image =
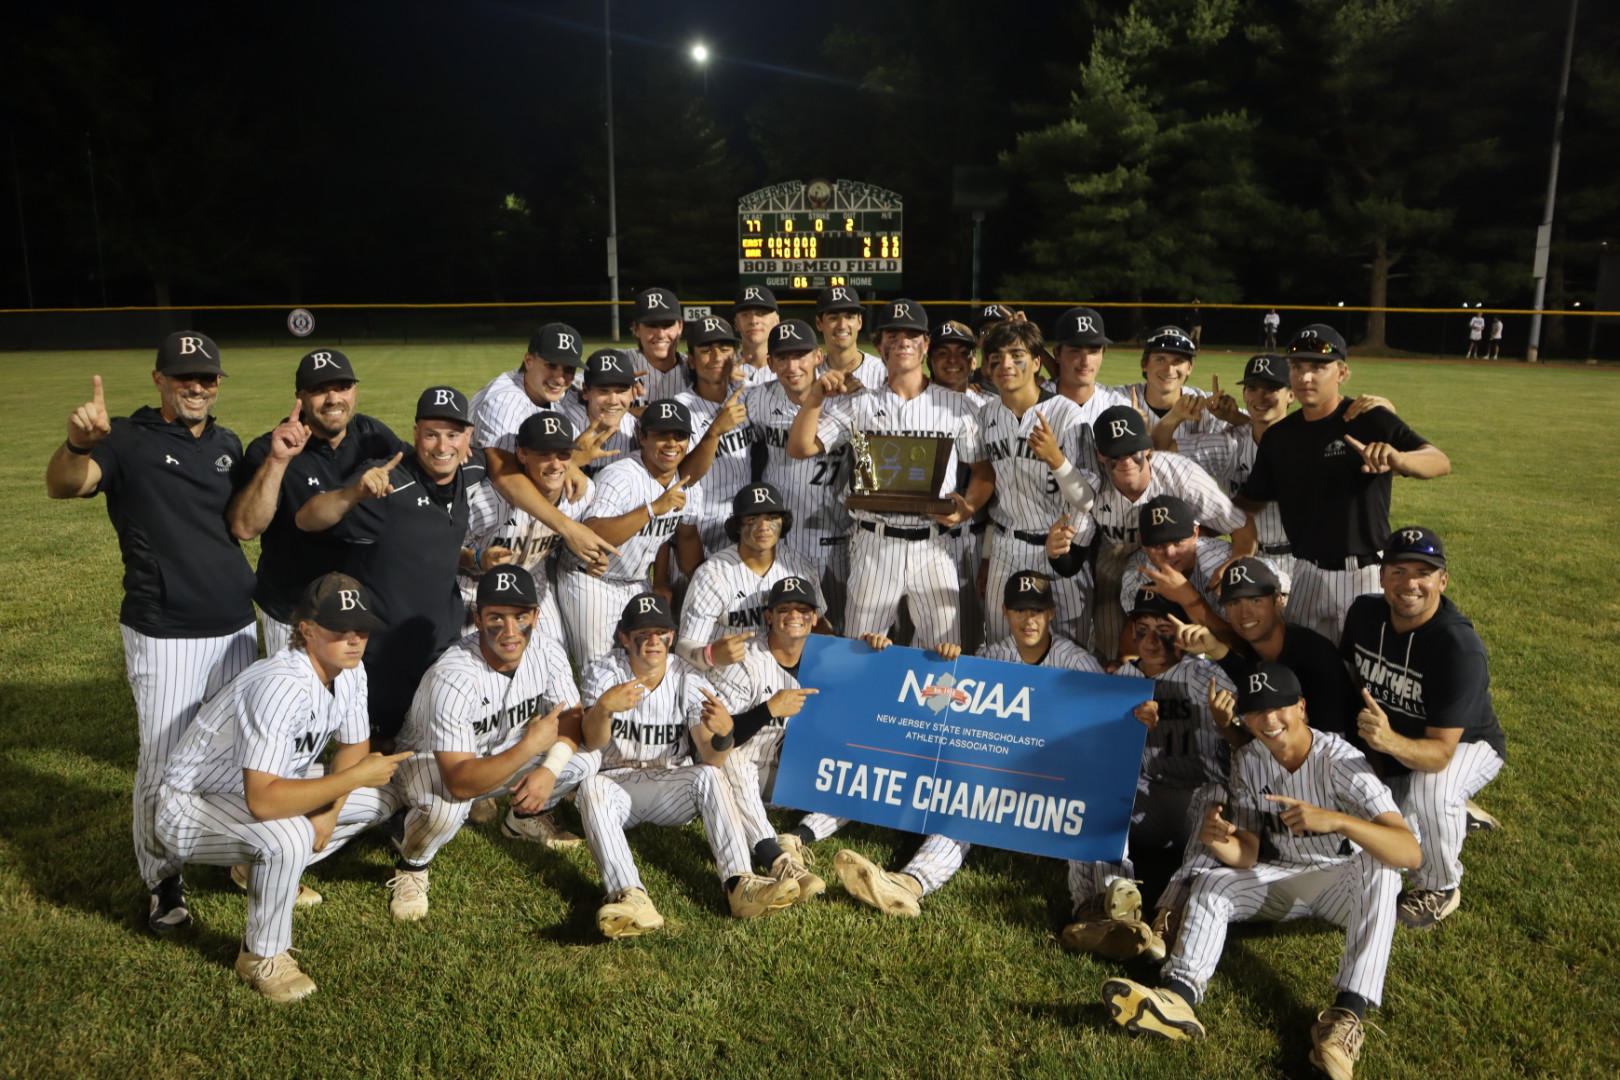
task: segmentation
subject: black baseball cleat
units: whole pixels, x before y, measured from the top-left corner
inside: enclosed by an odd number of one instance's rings
[[[161,881],[156,890],[150,894],[149,927],[155,932],[161,934],[170,932],[189,926],[192,920],[186,907],[182,878],[177,874]]]

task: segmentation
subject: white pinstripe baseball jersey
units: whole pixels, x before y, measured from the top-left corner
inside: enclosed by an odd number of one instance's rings
[[[762,635],[746,643],[743,657],[736,663],[717,668],[708,673],[717,694],[734,716],[767,700],[780,690],[800,688],[797,676],[780,665],[769,647],[768,638]],[[785,727],[788,718],[773,718],[766,727]]]
[[[1054,634],[1048,651],[1037,666],[1071,670],[1100,674],[1106,673],[1101,665],[1091,653],[1065,638]],[[1016,642],[1010,637],[999,642],[982,647],[977,654],[983,658],[1013,663],[1023,663]]]
[[[1235,694],[1236,689],[1230,678],[1215,663],[1187,655],[1176,665],[1152,678],[1155,684],[1153,698],[1158,703],[1159,721],[1147,737],[1141,772],[1144,779],[1176,788],[1192,788],[1207,783],[1223,783],[1228,775],[1229,746],[1216,727],[1208,706],[1208,686],[1213,676],[1217,686]],[[1145,675],[1132,663],[1126,662],[1115,673],[1122,675]]]
[[[463,546],[472,549],[494,546],[506,547],[517,554],[516,563],[531,571],[542,596],[549,590],[548,558],[558,547],[559,535],[543,522],[524,511],[512,507],[499,497],[492,484],[483,484],[469,492],[469,527]],[[595,483],[588,481],[586,491],[579,501],[568,500],[565,493],[557,504],[559,510],[572,521],[580,521],[589,516],[595,493]],[[463,598],[469,605],[475,603],[478,579],[461,569],[457,579]]]
[[[639,451],[636,435],[636,418],[627,410],[621,417],[618,430],[607,438],[602,445],[602,450],[617,451],[613,456],[600,458],[581,467],[582,471],[593,477],[608,464],[635,457]],[[573,426],[577,437],[585,432],[591,425],[587,403],[577,395],[570,393],[557,403],[557,408]]]
[[[691,522],[700,511],[704,495],[702,482],[686,486],[687,501],[686,506],[654,518],[629,538],[616,545],[621,552],[610,561],[602,579],[619,582],[640,581],[645,579],[659,547],[672,538],[678,525]],[[665,487],[652,477],[639,455],[631,459],[614,462],[599,473],[595,481],[595,496],[586,518],[614,518],[653,502],[665,494]],[[570,551],[563,556],[571,569],[582,569],[581,563]]]
[[[824,539],[847,538],[852,522],[843,500],[849,454],[847,445],[803,460],[789,456],[786,451],[787,437],[800,407],[789,400],[785,387],[774,381],[745,391],[742,399],[748,411],[750,439],[764,446],[765,466],[761,479],[777,488],[794,517],[793,529],[783,542],[800,550],[815,552]]]
[[[762,627],[765,602],[772,586],[786,577],[799,576],[816,583],[818,575],[815,565],[804,555],[783,543],[778,543],[773,564],[761,575],[744,563],[738,546],[734,544],[705,559],[693,574],[681,612],[680,637],[699,645],[705,645],[724,635]],[[817,596],[818,610],[826,607]]]
[[[431,752],[469,753],[483,758],[505,751],[521,739],[529,719],[544,715],[559,704],[566,708],[580,703],[566,654],[559,642],[537,636],[532,637],[516,670],[506,673],[493,670],[480,652],[478,633],[465,635],[436,661],[419,685],[406,720],[397,739],[398,749]]]
[[[601,772],[606,772],[635,763],[655,764],[673,767],[689,763],[693,754],[688,729],[701,721],[704,688],[714,693],[713,683],[682,658],[670,654],[663,679],[635,709],[612,716],[610,741],[601,751]],[[625,652],[619,648],[591,663],[585,670],[581,685],[583,703],[588,710],[604,692],[635,677]]]
[[[854,375],[864,388],[871,389],[882,386],[886,381],[888,374],[886,366],[880,357],[862,351],[862,358],[854,370]],[[818,366],[815,374],[818,379],[832,369],[829,364],[824,362]]]
[[[1167,452],[1154,452],[1150,465],[1151,475],[1145,491],[1134,500],[1128,499],[1111,483],[1105,481],[1099,485],[1089,524],[1083,519],[1076,520],[1076,545],[1088,543],[1094,530],[1100,536],[1102,549],[1124,554],[1139,548],[1138,525],[1140,506],[1160,494],[1176,495],[1192,505],[1199,522],[1216,534],[1228,534],[1242,526],[1247,517],[1219,488],[1211,476],[1194,462],[1178,454]]]
[[[742,373],[744,385],[749,388],[770,384],[776,380],[776,376],[770,367],[768,363],[761,367],[755,367],[739,357],[735,371]]]
[[[1222,611],[1219,598],[1213,587],[1215,576],[1223,565],[1232,558],[1231,546],[1227,541],[1212,537],[1200,537],[1195,544],[1195,564],[1186,577],[1216,614]],[[1138,550],[1131,555],[1121,578],[1120,602],[1126,612],[1133,606],[1137,591],[1153,584],[1143,569],[1152,565],[1146,550]],[[1276,566],[1268,562],[1274,571]]]
[[[1183,422],[1177,429],[1174,436],[1178,452],[1194,461],[1211,474],[1218,475],[1226,471],[1228,457],[1231,451],[1228,433],[1230,425],[1206,410],[1191,422]],[[1146,383],[1135,383],[1119,388],[1128,405],[1132,388],[1136,390],[1139,403],[1154,421],[1162,419],[1170,410],[1161,411],[1147,404]],[[1202,398],[1210,398],[1210,393],[1189,385],[1182,388],[1183,392]]]
[[[695,517],[688,516],[688,521],[699,528],[706,551],[717,551],[728,543],[723,524],[729,515],[732,496],[752,481],[750,433],[747,424],[743,422],[719,437],[712,465],[702,479],[705,489],[714,495]],[[692,446],[702,438],[720,411],[721,405],[704,399],[693,389],[677,395],[676,400],[687,406],[691,414],[694,433]]]
[[[342,744],[366,743],[370,736],[367,702],[367,673],[363,666],[339,671],[330,692],[321,682],[305,650],[288,649],[250,666],[203,707],[171,756],[164,774],[164,783],[179,793],[243,795],[243,768],[288,778],[304,778],[334,733]]]
[[[691,387],[691,373],[687,365],[676,355],[674,365],[667,371],[658,371],[639,349],[627,352],[632,371],[646,372],[638,379],[643,390],[638,399],[640,404],[667,398],[674,398]]]
[[[1005,530],[1045,534],[1048,528],[1070,510],[1048,466],[1030,451],[1028,438],[1043,415],[1065,456],[1078,466],[1085,461],[1080,455],[1086,426],[1081,422],[1077,405],[1065,398],[1043,394],[1038,402],[1020,418],[997,397],[986,401],[979,412],[984,451],[995,471],[995,497],[989,511],[991,519]]]
[[[1251,742],[1234,753],[1225,818],[1238,827],[1261,837],[1261,861],[1298,866],[1326,866],[1349,860],[1358,849],[1339,833],[1294,835],[1281,820],[1282,807],[1263,798],[1268,794],[1299,799],[1321,808],[1368,820],[1384,813],[1399,812],[1393,796],[1362,753],[1335,734],[1312,730],[1312,744],[1304,763],[1292,773],[1281,766],[1259,741]]]
[[[475,393],[469,402],[469,411],[474,427],[472,438],[475,446],[492,447],[514,454],[516,433],[524,420],[543,409],[530,399],[523,385],[523,371],[521,367],[497,376]]]
[[[1254,465],[1258,444],[1251,427],[1229,428],[1227,435],[1230,446],[1226,459],[1226,468],[1216,476],[1228,493],[1236,493],[1247,479]],[[1266,502],[1255,515],[1258,543],[1264,548],[1288,544],[1288,538],[1283,528],[1279,506],[1274,502]]]

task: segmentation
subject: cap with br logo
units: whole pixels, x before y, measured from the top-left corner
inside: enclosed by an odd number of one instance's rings
[[[339,572],[331,572],[310,582],[295,612],[295,622],[306,619],[327,630],[340,633],[377,630],[387,625],[373,611],[374,606],[369,591],[355,578]]]
[[[1164,494],[1156,496],[1143,504],[1139,511],[1139,534],[1141,546],[1146,547],[1174,543],[1194,535],[1196,528],[1196,513],[1186,501],[1176,496]]]
[[[538,452],[578,450],[572,423],[554,410],[542,410],[526,418],[520,426],[516,434],[516,445],[520,448]]]
[[[763,286],[749,285],[739,288],[734,306],[734,314],[747,310],[759,310],[779,312],[779,306],[772,290]]]
[[[953,320],[942,323],[934,328],[930,336],[930,350],[945,344],[959,344],[966,345],[971,348],[977,346],[977,339],[960,323]]]
[[[780,492],[775,486],[763,481],[742,487],[735,495],[732,502],[732,512],[725,523],[725,532],[735,543],[739,539],[741,522],[745,517],[769,514],[781,515],[783,519],[781,535],[785,537],[792,525],[793,517]]]
[[[1096,310],[1086,307],[1073,307],[1060,315],[1055,325],[1052,345],[1057,346],[1092,347],[1105,346],[1113,343],[1105,335],[1103,318]]]
[[[1289,707],[1299,702],[1303,694],[1298,678],[1292,670],[1283,664],[1267,661],[1260,661],[1238,680],[1238,691],[1236,703],[1238,713],[1247,714]]]
[[[1093,435],[1097,450],[1104,457],[1122,457],[1152,448],[1152,441],[1141,413],[1128,405],[1117,405],[1104,410],[1093,424]]]
[[[536,328],[531,335],[527,352],[548,362],[561,366],[577,368],[583,366],[582,351],[582,338],[578,330],[564,323],[554,322]]]
[[[656,287],[644,290],[637,294],[631,323],[679,322],[682,318],[682,306],[674,292],[666,288]]]
[[[438,419],[457,421],[466,424],[471,422],[466,397],[453,387],[443,386],[435,386],[423,391],[418,400],[415,416],[415,420]]]
[[[818,590],[813,582],[806,578],[797,576],[789,576],[773,584],[767,596],[765,608],[772,609],[783,603],[801,603],[809,605],[818,611],[822,609]]]
[[[1384,564],[1413,561],[1426,563],[1443,569],[1447,567],[1445,551],[1440,537],[1431,530],[1421,527],[1410,527],[1394,530],[1385,544],[1382,559]]]
[[[536,608],[540,605],[534,576],[524,567],[503,565],[494,568],[487,572],[479,582],[475,604],[480,608],[495,606],[511,606],[529,608]]]
[[[629,387],[634,383],[637,375],[628,356],[619,349],[604,348],[594,352],[586,359],[583,380],[584,387],[609,386]]]
[[[189,375],[226,375],[219,363],[220,354],[217,345],[206,335],[196,331],[182,330],[170,334],[158,349],[155,364],[155,371],[170,377]]]
[[[984,329],[992,324],[1007,321],[1013,319],[1013,312],[1004,305],[997,303],[989,303],[974,309],[973,320],[973,330],[982,333]]]
[[[302,391],[330,383],[343,381],[354,382],[359,381],[346,354],[334,349],[321,349],[309,352],[299,361],[295,376],[295,390]]]
[[[767,351],[770,356],[808,352],[818,347],[815,332],[805,321],[797,319],[788,319],[779,323],[769,331],[767,342]]]
[[[654,400],[646,408],[640,420],[641,432],[671,431],[690,436],[693,432],[690,412],[684,404],[674,399],[665,399]]]
[[[1048,610],[1056,607],[1051,578],[1037,571],[1023,570],[1009,577],[1004,586],[1003,608],[1015,610]]]
[[[1348,347],[1342,335],[1332,327],[1325,324],[1310,324],[1298,331],[1290,341],[1288,348],[1289,359],[1318,360],[1325,357],[1330,359],[1347,360]]]
[[[871,330],[874,335],[880,334],[886,330],[911,330],[920,331],[926,334],[930,329],[925,309],[915,301],[907,299],[897,299],[882,305],[878,310]]]
[[[1264,561],[1254,557],[1244,557],[1231,562],[1223,571],[1219,589],[1220,598],[1223,603],[1238,599],[1276,595],[1281,592],[1281,581],[1271,567]]]
[[[720,343],[737,344],[740,340],[727,320],[713,316],[707,316],[692,322],[687,326],[684,336],[689,347],[707,344]]]
[[[674,617],[668,602],[656,593],[644,592],[633,596],[624,607],[617,629],[621,634],[643,629],[675,629]]]
[[[1246,363],[1240,384],[1245,387],[1263,385],[1285,387],[1290,385],[1285,358],[1273,353],[1263,353],[1251,357]]]
[[[1184,608],[1179,604],[1164,597],[1154,589],[1145,587],[1137,590],[1132,606],[1127,617],[1134,618],[1145,615],[1163,617],[1172,616],[1184,622],[1189,620]]]
[[[815,309],[817,315],[837,311],[851,311],[860,312],[864,310],[859,293],[855,288],[848,286],[833,286],[820,290]]]
[[[1198,352],[1197,347],[1190,336],[1182,328],[1174,326],[1164,326],[1155,330],[1144,342],[1144,357],[1152,353],[1159,352],[1176,354],[1192,357]]]

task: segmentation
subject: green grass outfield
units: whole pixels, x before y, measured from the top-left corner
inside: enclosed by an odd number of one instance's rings
[[[1134,1040],[1112,1025],[1099,1003],[1099,986],[1117,967],[1064,953],[1054,937],[1069,910],[1061,863],[981,848],[917,920],[888,920],[833,889],[819,902],[753,923],[728,919],[699,829],[639,831],[632,840],[669,930],[640,940],[605,943],[593,929],[599,882],[587,850],[558,855],[472,826],[436,861],[429,919],[397,926],[387,912],[388,855],[365,836],[308,875],[327,902],[296,917],[295,941],[320,993],[290,1008],[263,1002],[230,973],[246,905],[221,868],[190,873],[195,929],[163,942],[148,934],[130,847],[128,800],[137,747],[116,622],[119,598],[117,547],[101,501],[47,501],[43,467],[98,372],[115,416],[155,401],[149,351],[0,356],[13,396],[0,472],[0,671],[0,1077],[553,1076],[925,1077],[1187,1078],[1307,1076],[1308,1024],[1329,1001],[1343,936],[1321,923],[1235,931],[1201,1014],[1211,1038],[1197,1046]],[[1432,483],[1396,481],[1395,524],[1426,523],[1446,537],[1453,564],[1452,597],[1476,622],[1491,653],[1495,700],[1510,739],[1509,765],[1481,799],[1507,828],[1468,841],[1463,908],[1434,933],[1400,932],[1359,1075],[1370,1077],[1613,1077],[1620,1069],[1620,701],[1611,651],[1620,635],[1614,554],[1620,474],[1615,453],[1620,378],[1608,370],[1357,361],[1350,389],[1388,395],[1413,426],[1452,455],[1454,475]],[[354,347],[362,408],[404,431],[418,390],[445,381],[470,392],[517,360],[521,346]],[[299,347],[227,350],[218,417],[248,441],[286,413]],[[861,826],[818,846],[825,872],[842,842],[892,866],[910,853],[906,837]],[[1201,357],[1194,381],[1236,384],[1241,356]],[[1113,383],[1134,377],[1134,354],[1116,350],[1102,372]]]

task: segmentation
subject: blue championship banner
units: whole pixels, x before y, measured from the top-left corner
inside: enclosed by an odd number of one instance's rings
[[[1152,681],[962,657],[948,663],[932,652],[893,646],[878,653],[860,641],[813,635],[808,639],[798,675],[800,686],[819,690],[787,726],[772,802],[921,834],[940,834],[971,843],[1081,861],[1118,861],[1124,849],[1146,735],[1132,710],[1152,697]]]

